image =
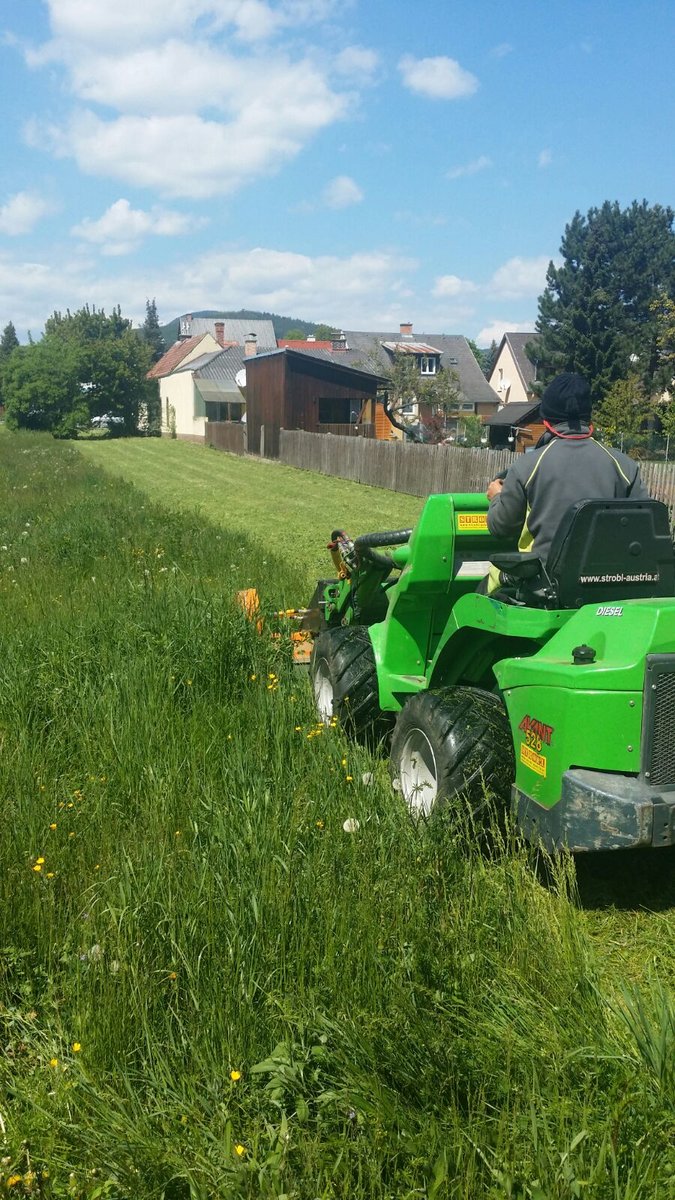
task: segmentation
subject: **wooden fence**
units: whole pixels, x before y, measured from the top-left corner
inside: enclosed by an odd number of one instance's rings
[[[479,449],[459,449],[444,445],[425,445],[401,441],[385,441],[281,430],[280,459],[287,465],[345,478],[369,485],[421,496],[451,491],[471,492],[484,490],[488,482],[512,463],[514,454],[510,451]]]
[[[245,454],[247,449],[246,424],[241,422],[218,422],[206,421],[206,444],[218,449],[237,454]]]
[[[280,459],[288,465],[348,479],[369,485],[421,496],[434,493],[483,491],[490,480],[513,464],[514,456],[511,450],[462,449],[444,445],[424,445],[400,441],[387,442],[281,430]],[[644,462],[640,464],[641,478],[653,497],[667,503],[673,523],[675,510],[675,464],[660,462]]]

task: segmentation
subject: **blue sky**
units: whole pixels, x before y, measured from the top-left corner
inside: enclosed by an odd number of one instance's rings
[[[505,331],[532,328],[548,262],[557,256],[565,225],[575,213],[610,200],[671,204],[675,199],[673,48],[675,44],[675,5],[669,0],[384,0],[22,0],[0,0],[0,93],[4,130],[0,158],[0,329],[12,319],[22,340],[29,329],[37,338],[53,309],[120,305],[125,315],[141,323],[147,298],[155,297],[160,321],[203,308],[257,308],[354,329],[395,329],[411,320],[417,333],[462,333],[485,344]]]

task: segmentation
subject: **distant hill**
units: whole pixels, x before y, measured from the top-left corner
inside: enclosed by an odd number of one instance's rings
[[[202,310],[192,312],[192,316],[199,318],[207,318],[214,319],[229,318],[259,320],[268,320],[272,322],[277,340],[285,336],[287,330],[301,330],[305,336],[316,333],[319,324],[272,313],[242,309],[237,311]],[[166,347],[170,347],[178,339],[181,316],[178,316],[160,328]]]

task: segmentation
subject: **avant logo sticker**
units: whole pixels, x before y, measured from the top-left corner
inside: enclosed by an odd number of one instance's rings
[[[537,750],[541,749],[543,745],[551,745],[554,728],[527,714],[523,718],[518,728],[526,734],[525,740],[527,745],[532,747]]]

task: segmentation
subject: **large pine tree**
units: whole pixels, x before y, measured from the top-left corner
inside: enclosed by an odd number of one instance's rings
[[[535,328],[540,335],[536,353],[540,378],[545,385],[558,371],[577,371],[589,380],[594,402],[599,402],[616,381],[637,370],[647,391],[651,391],[659,369],[658,324],[652,303],[658,295],[675,296],[675,238],[673,209],[634,202],[623,211],[617,202],[607,202],[583,216],[578,211],[566,227],[560,249],[562,265],[549,264],[545,291],[539,299],[539,313]]]

